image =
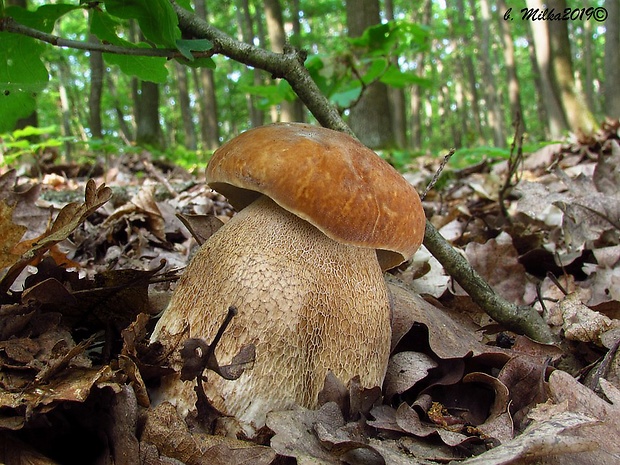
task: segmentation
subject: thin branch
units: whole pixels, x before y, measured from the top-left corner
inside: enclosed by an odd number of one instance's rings
[[[171,59],[184,57],[178,49],[155,48],[126,47],[100,43],[79,41],[67,39],[28,27],[19,23],[12,18],[7,17],[0,19],[0,31],[24,35],[57,47],[71,48],[80,50],[135,56],[158,57]],[[211,57],[214,53],[212,49],[205,51],[193,51],[192,54],[195,58]]]
[[[471,266],[464,257],[449,244],[429,221],[426,221],[424,244],[438,261],[442,264],[447,273],[455,278],[476,304],[480,306],[487,314],[510,330],[521,334],[525,334],[535,340],[548,343],[553,342],[553,336],[548,326],[534,308],[527,306],[518,306],[506,300],[494,291],[490,286]]]

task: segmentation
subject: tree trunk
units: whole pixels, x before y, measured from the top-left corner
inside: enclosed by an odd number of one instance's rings
[[[284,29],[282,10],[279,0],[264,0],[264,4],[267,27],[271,50],[277,53],[282,53],[286,45],[286,37]],[[303,121],[303,107],[298,98],[293,101],[284,101],[280,103],[280,109],[279,120],[284,122]]]
[[[604,83],[604,94],[605,100],[604,108],[606,116],[610,118],[620,118],[620,12],[620,0],[606,0],[605,5],[608,13],[608,17],[606,21],[604,71],[605,80]]]
[[[420,150],[423,144],[422,137],[422,114],[423,108],[422,101],[423,90],[421,86],[415,85],[411,91],[409,108],[411,117],[410,125],[411,129],[411,148]],[[432,12],[432,0],[424,0],[421,10],[421,15],[413,13],[411,20],[416,22],[421,17],[421,24],[426,25],[430,24]],[[414,63],[415,73],[420,77],[424,77],[424,53],[417,53],[414,59]]]
[[[101,52],[91,51],[89,56],[90,74],[90,80],[89,101],[88,105],[89,109],[89,123],[91,136],[95,139],[101,139],[103,135],[102,121],[101,116],[101,101],[103,89],[104,67],[103,57]],[[99,41],[94,35],[90,35],[89,41],[94,42]]]
[[[117,118],[117,122],[120,132],[121,137],[126,144],[131,144],[135,139],[131,128],[130,128],[125,120],[125,116],[124,111],[120,103],[117,91],[116,90],[116,85],[111,75],[112,74],[106,74],[106,86],[109,93],[112,97],[114,104],[114,108]]]
[[[406,116],[405,93],[403,88],[388,87],[388,92],[392,117],[396,145],[400,148],[405,148],[407,145],[407,123]],[[388,21],[394,20],[394,9],[393,0],[385,0],[385,16]],[[392,66],[398,67],[398,56],[393,56],[391,59]]]
[[[68,64],[63,58],[58,63],[58,77],[59,99],[62,120],[61,131],[61,135],[64,137],[72,137],[71,122],[71,103],[69,100],[67,89],[67,83],[71,82],[71,72]],[[64,145],[66,158],[71,160],[71,146],[67,141]]]
[[[218,108],[215,87],[215,77],[213,69],[201,68],[193,71],[194,78],[197,85],[199,100],[199,108],[200,130],[203,148],[209,150],[215,150],[220,144],[219,137],[220,133],[219,128]],[[207,4],[205,0],[195,0],[196,15],[202,18],[208,20],[208,15]]]
[[[541,137],[546,140],[551,139],[549,124],[549,119],[545,103],[546,99],[544,92],[545,87],[543,85],[540,71],[538,65],[531,28],[525,27],[528,44],[528,54],[532,70],[533,76],[537,114],[538,119],[541,125],[542,132]]]
[[[595,98],[594,81],[595,80],[594,67],[595,56],[593,54],[592,21],[584,21],[583,28],[584,43],[583,48],[583,64],[584,70],[581,76],[581,80],[587,107],[593,111],[598,113],[600,110],[600,106]]]
[[[136,110],[136,143],[139,145],[146,145],[158,148],[163,147],[162,133],[159,118],[159,86],[155,83],[147,81],[140,81],[137,85],[137,99],[135,102]]]
[[[237,9],[236,7],[239,41],[250,44],[254,43],[253,22],[252,17],[250,13],[248,0],[237,0]],[[255,127],[263,125],[265,116],[263,111],[257,107],[256,101],[256,97],[246,93],[246,102],[250,119],[251,126]],[[258,86],[263,84],[260,70],[256,68],[250,71],[253,75],[253,85]]]
[[[491,62],[491,48],[490,44],[491,26],[491,12],[489,4],[487,0],[480,0],[480,7],[481,13],[480,28],[481,34],[480,53],[479,58],[481,62],[483,75],[483,86],[485,93],[484,97],[487,102],[487,107],[488,123],[491,128],[493,137],[493,144],[497,147],[501,147],[506,146],[503,115],[500,98],[498,98],[496,82]]]
[[[519,129],[515,135],[518,140],[526,130],[521,102],[520,87],[517,71],[516,62],[514,54],[514,47],[511,35],[509,23],[503,19],[500,15],[497,15],[498,21],[503,43],[503,52],[508,85],[508,93],[511,110],[511,117],[512,123]],[[499,0],[497,8],[501,11],[506,11],[507,7],[504,0]]]
[[[556,139],[563,137],[564,131],[568,130],[568,126],[564,112],[560,102],[560,97],[555,92],[551,79],[551,57],[549,40],[546,21],[528,21],[531,28],[537,65],[540,75],[544,105],[548,119],[549,134],[551,138]],[[536,9],[543,10],[542,0],[526,0],[527,7]]]
[[[578,95],[575,84],[571,52],[568,34],[568,21],[546,21],[549,33],[551,56],[552,85],[559,96],[571,131],[576,132],[583,131],[589,133],[597,126],[595,119],[591,111],[586,105],[582,96]],[[566,7],[566,0],[555,0],[549,3],[549,7],[554,7],[556,11],[564,11]]]
[[[178,102],[183,124],[184,142],[184,146],[190,150],[196,150],[197,146],[196,133],[194,125],[189,93],[189,81],[186,66],[176,62],[174,66],[175,67],[178,95],[179,100]]]
[[[394,147],[395,139],[389,103],[387,86],[380,82],[374,82],[366,88],[356,105],[350,109],[349,122],[351,128],[363,144],[374,149]],[[358,37],[369,27],[380,23],[379,4],[378,0],[346,0],[347,25],[349,37]]]
[[[469,102],[471,107],[467,117],[471,119],[473,124],[469,125],[469,130],[474,131],[475,135],[471,138],[471,142],[483,145],[485,141],[483,125],[482,124],[476,73],[472,58],[472,54],[467,52],[464,48],[465,44],[461,35],[459,42],[459,55],[463,63],[463,76],[465,100]],[[465,5],[463,0],[456,0],[455,20],[459,30],[463,31],[471,27],[469,24],[469,18],[465,18]]]

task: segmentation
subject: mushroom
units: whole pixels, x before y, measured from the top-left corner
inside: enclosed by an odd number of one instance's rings
[[[208,185],[226,197],[238,213],[203,244],[186,269],[150,340],[170,346],[179,340],[178,334],[188,328],[188,337],[213,339],[231,305],[239,310],[214,350],[221,365],[227,364],[247,343],[255,345],[256,357],[253,367],[232,382],[213,375],[203,385],[211,404],[226,415],[235,417],[248,437],[264,424],[267,412],[297,405],[314,408],[329,370],[345,384],[358,374],[363,387],[381,386],[386,372],[391,342],[391,313],[388,292],[382,272],[398,265],[414,254],[423,239],[425,220],[421,202],[414,188],[389,164],[352,137],[336,131],[299,123],[279,123],[249,130],[220,147],[209,161],[206,173]],[[196,399],[192,383],[181,381],[178,376],[163,380],[158,398],[169,401],[185,412],[193,407]]]

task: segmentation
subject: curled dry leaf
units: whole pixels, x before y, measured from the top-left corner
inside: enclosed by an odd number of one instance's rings
[[[475,441],[479,438],[472,436],[468,436],[464,434],[452,431],[443,427],[424,422],[420,418],[418,412],[405,403],[403,403],[397,408],[395,420],[398,426],[404,431],[417,437],[425,438],[431,436],[438,436],[444,444],[451,446],[459,446],[471,441]]]
[[[10,206],[0,199],[0,237],[2,237],[2,241],[0,241],[0,270],[4,268],[9,267],[16,263],[19,259],[19,254],[12,253],[16,244],[20,241],[27,229],[25,226],[14,224],[12,220],[13,212],[16,206]]]
[[[126,204],[125,204],[116,209],[105,221],[104,224],[109,225],[121,218],[134,217],[142,219],[146,222],[148,231],[154,235],[159,241],[163,242],[166,240],[165,231],[165,223],[161,212],[154,198],[155,189],[154,185],[143,186]]]
[[[299,407],[289,411],[278,411],[270,412],[267,416],[266,425],[276,434],[271,440],[271,446],[277,453],[286,457],[294,457],[299,465],[310,464],[331,464],[335,465],[341,463],[338,458],[323,447],[315,432],[316,425],[319,424],[327,430],[337,430],[345,425],[345,421],[341,411],[336,403],[330,402],[314,411]]]
[[[484,384],[492,388],[495,393],[493,404],[491,406],[488,417],[483,424],[477,426],[476,429],[485,436],[493,439],[499,443],[504,443],[513,438],[513,423],[511,415],[509,411],[510,395],[508,387],[503,383],[499,379],[485,373],[477,372],[466,375],[463,379],[464,382],[476,382]]]
[[[0,463],[11,465],[57,465],[59,463],[46,457],[27,444],[7,435],[0,435]]]
[[[594,249],[592,252],[596,260],[597,264],[585,263],[584,270],[589,276],[586,284],[591,291],[591,296],[587,303],[589,306],[593,306],[612,301],[620,302],[620,245]]]
[[[523,421],[529,410],[537,404],[546,400],[547,396],[545,381],[545,373],[547,370],[547,364],[539,358],[525,355],[517,355],[509,360],[501,369],[497,377],[509,390],[510,413],[513,415],[516,428],[520,429]]]
[[[510,352],[497,347],[490,347],[481,342],[483,335],[476,330],[480,329],[469,320],[454,313],[431,304],[419,296],[407,290],[405,286],[397,280],[390,278],[387,283],[392,298],[393,320],[392,351],[397,347],[399,341],[411,330],[415,323],[423,324],[428,328],[429,342],[434,354],[443,359],[460,358],[470,355],[476,355],[484,353],[494,353],[499,354],[507,360]]]
[[[176,214],[177,217],[190,232],[193,237],[195,238],[199,245],[201,245],[205,242],[224,224],[222,220],[215,216],[209,215],[198,215]]]

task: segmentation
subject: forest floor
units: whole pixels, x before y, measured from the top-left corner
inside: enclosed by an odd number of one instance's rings
[[[423,199],[428,218],[500,295],[515,304],[535,306],[558,341],[547,345],[507,331],[480,310],[424,248],[410,262],[391,272],[390,287],[395,295],[392,353],[383,389],[361,389],[353,382],[317,410],[298,409],[271,413],[260,443],[207,434],[208,430],[184,421],[168,403],[152,407],[148,390],[171,367],[148,343],[148,336],[198,243],[207,239],[216,227],[212,216],[225,220],[233,215],[233,209],[198,176],[152,160],[148,153],[116,158],[111,166],[34,166],[35,176],[0,169],[0,464],[76,464],[290,464],[427,464],[456,462],[470,464],[620,464],[620,123],[608,121],[597,134],[552,145],[509,162],[488,160],[463,170],[445,170],[437,187]],[[406,170],[405,177],[422,192],[442,161],[422,157]]]

